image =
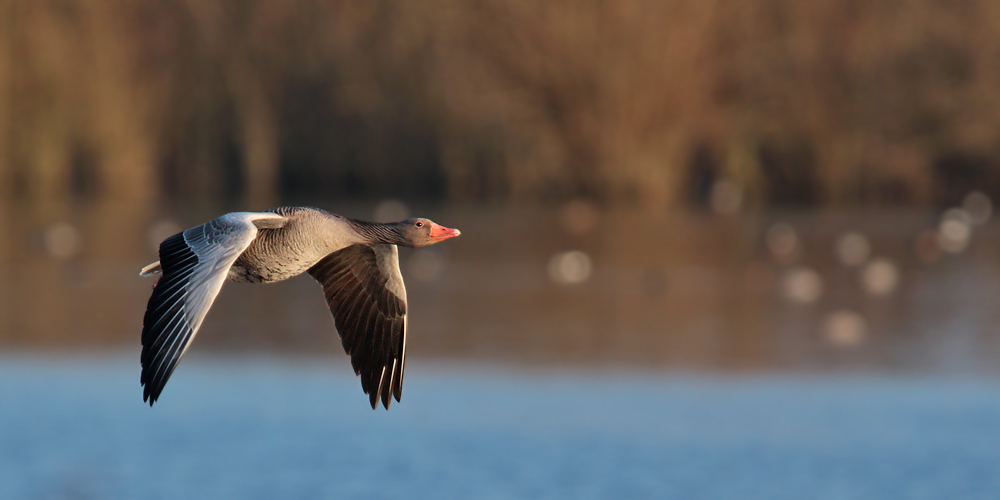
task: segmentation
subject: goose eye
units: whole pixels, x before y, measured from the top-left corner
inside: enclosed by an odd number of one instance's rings
[[[424,226],[424,223],[421,221],[417,221],[415,224],[415,226],[419,228]]]

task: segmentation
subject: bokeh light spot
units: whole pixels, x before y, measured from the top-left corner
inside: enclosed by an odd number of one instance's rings
[[[871,246],[868,239],[863,234],[856,232],[851,232],[841,235],[837,240],[835,249],[837,256],[841,263],[847,266],[854,267],[859,266],[865,263],[869,257],[871,252]]]
[[[864,317],[855,311],[847,310],[841,310],[830,313],[824,320],[823,327],[823,333],[826,340],[835,345],[843,347],[848,347],[856,345],[864,339],[867,333],[867,322]]]
[[[887,295],[892,293],[897,289],[899,282],[899,271],[895,263],[889,259],[885,258],[878,258],[873,260],[863,268],[861,273],[862,283],[866,291],[873,295]]]
[[[574,250],[553,255],[549,262],[548,268],[548,272],[552,280],[557,283],[567,285],[579,284],[588,280],[591,274],[592,269],[592,265],[590,257],[582,251]]]
[[[783,292],[788,299],[796,303],[805,304],[810,304],[816,302],[821,296],[823,292],[823,281],[821,275],[816,271],[803,265],[792,269],[787,272],[783,281]]]
[[[945,212],[938,227],[939,239],[939,244],[944,251],[951,253],[959,253],[965,250],[969,243],[971,237],[972,231],[971,225],[972,219],[968,212],[962,209],[952,208]]]
[[[81,238],[80,231],[74,226],[67,222],[60,222],[51,225],[44,231],[44,245],[47,252],[50,256],[59,259],[67,259],[75,256],[81,251]]]

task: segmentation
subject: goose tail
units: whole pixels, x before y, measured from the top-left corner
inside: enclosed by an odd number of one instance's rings
[[[150,264],[141,269],[140,276],[146,277],[162,273],[162,268],[160,263],[161,262],[157,261]]]

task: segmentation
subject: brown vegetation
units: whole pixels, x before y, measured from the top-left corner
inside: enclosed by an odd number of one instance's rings
[[[286,194],[385,195],[459,199],[508,198],[543,200],[589,197],[603,202],[665,206],[702,200],[713,179],[724,176],[742,184],[757,205],[796,204],[943,203],[973,187],[1000,194],[1000,176],[995,159],[1000,145],[1000,4],[991,1],[797,0],[586,0],[382,1],[250,0],[236,2],[88,0],[0,0],[0,192],[38,200],[82,195],[137,200],[165,197],[242,196],[250,203],[265,205]]]

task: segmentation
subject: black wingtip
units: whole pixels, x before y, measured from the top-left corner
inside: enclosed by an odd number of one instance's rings
[[[156,398],[151,396],[149,391],[146,387],[143,394],[143,401],[144,403],[148,403],[150,407],[152,407],[156,400]]]
[[[384,390],[381,397],[382,403],[385,409],[388,410],[390,405],[391,400],[391,396],[388,390]]]
[[[183,295],[178,296],[177,292],[187,286],[192,267],[198,263],[198,257],[188,245],[182,233],[177,233],[161,243],[159,251],[161,268],[163,275],[159,278],[147,305],[143,321],[140,383],[143,387],[143,402],[152,406],[157,400],[171,374],[179,361],[179,355],[190,340],[193,333],[186,324],[181,313],[184,306]]]
[[[391,403],[391,399],[390,393],[385,389],[381,394],[373,390],[367,391],[366,389],[365,394],[369,396],[370,404],[373,410],[377,410],[380,401],[385,410],[389,409]],[[395,401],[399,401],[398,396]]]

